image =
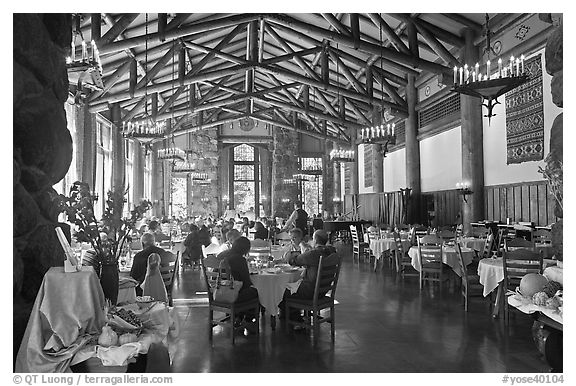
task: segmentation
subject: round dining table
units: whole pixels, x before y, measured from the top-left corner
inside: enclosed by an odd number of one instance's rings
[[[463,237],[458,239],[458,241],[462,247],[470,248],[474,250],[479,252],[483,251],[486,242],[486,238],[467,237]]]
[[[448,246],[444,245],[442,249],[442,262],[447,265],[451,267],[454,272],[459,276],[462,276],[462,274],[458,260],[458,256],[454,246]],[[407,254],[411,257],[411,264],[418,272],[422,271],[418,257],[419,251],[417,246],[412,246]],[[468,248],[461,248],[462,253],[462,257],[466,265],[469,265],[472,261],[475,254],[475,250]]]
[[[283,298],[285,290],[288,289],[290,284],[294,292],[297,288],[304,269],[297,267],[285,267],[281,268],[268,268],[262,269],[257,273],[251,274],[250,277],[254,287],[258,290],[259,303],[266,309],[266,315],[270,316],[272,328],[275,328],[275,318],[279,313],[279,305]]]

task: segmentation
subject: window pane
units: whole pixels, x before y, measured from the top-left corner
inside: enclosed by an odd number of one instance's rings
[[[254,148],[251,146],[246,144],[242,144],[234,148],[234,161],[254,161]]]
[[[301,169],[303,172],[306,171],[321,171],[322,169],[322,158],[313,158],[307,157],[305,158],[301,158]]]
[[[234,165],[234,180],[254,180],[254,165]]]

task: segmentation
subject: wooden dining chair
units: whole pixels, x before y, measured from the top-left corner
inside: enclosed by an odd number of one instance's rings
[[[420,291],[422,289],[424,282],[428,282],[432,283],[437,282],[439,283],[440,291],[441,293],[443,283],[445,279],[444,274],[444,270],[442,260],[442,253],[443,245],[440,239],[439,243],[432,242],[435,239],[433,235],[430,235],[417,239],[418,247],[418,259],[420,263],[420,272],[419,277]]]
[[[543,271],[543,259],[542,254],[527,248],[521,248],[511,251],[507,250],[503,250],[504,285],[504,290],[515,292],[520,283],[521,279],[527,274],[532,273],[537,273],[541,274]],[[509,307],[506,299],[504,302],[504,312],[506,324],[509,319]]]
[[[494,234],[490,233],[486,238],[482,252],[480,256],[479,256],[481,259],[488,258],[492,257],[492,253],[494,249],[494,241],[495,239]]]
[[[525,248],[530,249],[534,251],[535,250],[535,246],[534,242],[530,241],[527,240],[521,237],[517,237],[515,238],[510,240],[506,239],[504,241],[504,250],[507,251],[518,248]]]
[[[356,226],[352,225],[349,226],[353,244],[353,263],[356,256],[359,263],[361,255],[366,261],[366,257],[370,261],[370,253],[365,250],[369,249],[369,244],[359,239],[359,235]]]
[[[437,236],[443,240],[446,241],[450,241],[455,239],[456,235],[457,234],[453,231],[449,230],[444,229],[446,230],[441,230],[436,233],[436,237]]]
[[[419,238],[418,237],[419,245],[429,245],[433,246],[438,245],[442,245],[445,241],[436,234],[431,234],[433,235],[426,235]]]
[[[477,238],[486,238],[490,230],[484,227],[472,227],[471,236]]]
[[[532,241],[536,244],[551,244],[552,242],[552,232],[548,230],[544,229],[541,229],[534,231],[532,235]]]
[[[419,277],[419,273],[416,271],[412,265],[410,256],[408,255],[408,251],[405,251],[400,236],[398,232],[394,232],[393,235],[396,247],[394,252],[395,254],[396,272],[401,274],[402,278],[408,276],[415,277]]]
[[[465,312],[469,311],[468,310],[468,301],[471,296],[478,296],[483,297],[483,285],[479,281],[479,276],[476,271],[468,270],[468,268],[464,262],[461,247],[459,243],[455,243],[455,249],[457,253],[458,257],[458,261],[461,274],[461,293],[464,298],[464,304]]]
[[[259,334],[259,328],[260,306],[258,298],[251,299],[245,302],[239,303],[227,303],[215,301],[214,296],[218,275],[220,274],[222,279],[227,280],[231,280],[230,269],[228,266],[221,265],[222,259],[214,255],[211,255],[201,260],[201,266],[208,295],[209,305],[209,316],[208,320],[209,334],[209,339],[211,346],[213,341],[213,327],[224,324],[230,324],[231,330],[231,341],[233,346],[235,343],[235,331],[234,324],[235,316],[242,312],[252,311],[256,318],[256,333]],[[227,316],[221,319],[214,319],[214,311],[223,313]]]
[[[331,324],[331,339],[333,344],[335,339],[335,297],[341,265],[341,258],[339,254],[334,253],[326,257],[320,256],[314,290],[313,299],[304,299],[287,297],[285,301],[285,326],[288,330],[291,325],[303,327],[308,330],[313,330],[313,341],[315,346],[318,340],[320,324],[327,322]],[[290,309],[303,310],[305,315],[304,321],[290,320]],[[329,315],[321,317],[320,312],[326,309],[330,309]]]
[[[174,281],[178,265],[179,257],[180,253],[178,251],[176,254],[166,251],[162,256],[160,268],[160,272],[165,286],[168,297],[168,305],[171,306],[173,305],[172,293],[173,289]]]

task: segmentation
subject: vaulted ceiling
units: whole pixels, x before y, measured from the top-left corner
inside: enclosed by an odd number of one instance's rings
[[[158,14],[78,14],[78,28],[85,41],[96,40],[102,63],[104,90],[92,92],[86,100],[90,112],[104,112],[113,103],[119,103],[125,123],[152,114],[158,121],[172,118],[169,133],[178,134],[249,118],[256,121],[307,133],[318,138],[349,142],[349,130],[370,125],[373,111],[386,110],[398,120],[408,115],[404,91],[409,76],[414,76],[416,81],[443,74],[450,78],[464,44],[463,30],[467,28],[474,30],[479,42],[482,37],[485,21],[485,14]],[[493,32],[523,14],[491,14],[490,27]]]

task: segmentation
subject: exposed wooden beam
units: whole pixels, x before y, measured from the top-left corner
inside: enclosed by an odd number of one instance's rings
[[[366,95],[366,90],[354,76],[348,67],[333,50],[330,49],[328,52],[333,61],[335,62],[341,71],[344,76],[357,92]]]
[[[390,42],[397,50],[406,54],[411,54],[408,48],[396,33],[385,21],[380,14],[374,13],[367,14],[374,24],[376,26],[381,28],[386,37]]]
[[[340,116],[324,95],[321,90],[317,90],[316,94],[321,103],[326,109],[329,113],[336,117],[340,117]]]
[[[158,39],[161,43],[165,41],[165,34],[167,26],[167,13],[158,13],[157,25],[159,26],[157,28],[158,32]]]
[[[166,64],[172,59],[176,45],[172,45],[170,48],[156,63],[144,76],[136,85],[136,89],[144,88],[158,73],[161,69],[165,68]]]
[[[175,102],[181,93],[185,91],[185,86],[179,86],[173,93],[170,97],[163,105],[158,112],[158,114],[162,114],[166,112],[168,108],[172,106]]]
[[[130,65],[129,84],[129,92],[131,97],[134,97],[135,89],[136,91],[137,79],[137,61],[134,59],[130,59],[132,60],[129,60]]]
[[[91,40],[93,40],[96,42],[100,40],[101,36],[101,31],[102,17],[101,13],[92,13],[91,16],[91,23],[90,21],[91,29]]]
[[[123,33],[133,21],[137,18],[139,14],[135,13],[128,14],[123,14],[97,42],[98,47],[111,43]]]
[[[413,18],[410,14],[405,14],[389,13],[389,15],[401,21],[408,22],[415,19],[435,35],[437,39],[454,46],[460,48],[464,46],[464,39],[424,20],[419,18]]]
[[[236,26],[253,20],[257,20],[260,16],[257,14],[238,14],[219,19],[206,21],[193,24],[185,27],[168,30],[165,34],[166,40],[181,38],[196,33],[200,33],[219,28],[226,27]],[[143,35],[107,44],[98,49],[101,54],[106,54],[113,53],[127,49],[137,47],[145,44],[147,37]],[[148,38],[152,40],[158,39],[158,33],[148,34]]]
[[[147,100],[145,96],[141,98],[140,98],[135,106],[123,117],[122,118],[123,121],[129,121],[133,119],[138,113],[143,106],[147,103]]]
[[[349,144],[348,142],[343,140],[340,138],[307,130],[301,129],[293,125],[288,125],[284,123],[277,120],[272,119],[264,117],[259,115],[253,114],[251,117],[264,123],[271,124],[271,125],[295,131],[299,133],[306,134],[319,139],[326,140],[331,140],[336,142]]]
[[[287,53],[294,53],[294,50],[287,44],[285,40],[280,37],[279,35],[270,25],[266,24],[267,31],[280,45]],[[319,81],[321,80],[320,76],[313,70],[299,57],[295,57],[296,63],[312,78]]]
[[[418,20],[415,20],[414,23],[419,33],[441,59],[445,61],[448,65],[453,66],[458,66],[459,62],[450,52],[450,51],[443,46],[428,29],[423,26]]]
[[[261,64],[264,59],[265,41],[265,21],[262,17],[259,22],[259,31],[258,52],[258,62]]]
[[[203,96],[198,100],[197,99],[196,105],[199,106],[206,102],[220,89],[222,85],[228,81],[232,75],[228,75],[220,80]]]
[[[132,61],[130,60],[125,62],[122,66],[118,67],[113,74],[108,77],[104,81],[104,87],[102,91],[99,91],[92,94],[90,96],[88,99],[89,102],[105,94],[130,70],[132,65]]]
[[[337,31],[337,32],[346,36],[352,37],[352,35],[346,26],[336,17],[331,13],[321,13],[322,16],[326,19],[333,29]]]
[[[450,73],[451,69],[442,65],[433,62],[408,55],[389,48],[379,46],[375,44],[364,41],[360,41],[358,48],[364,51],[375,54],[381,53],[389,59],[399,63],[435,73],[435,74]],[[273,14],[267,16],[267,20],[284,25],[290,28],[296,28],[302,30],[306,33],[313,34],[354,48],[354,39],[345,36],[317,26],[303,22],[286,15],[278,16]]]
[[[359,48],[360,40],[361,40],[360,29],[360,24],[359,17],[357,13],[351,13],[349,14],[350,24],[350,28],[352,35],[352,36],[354,43],[354,48],[357,49]]]
[[[481,33],[483,28],[482,25],[475,22],[457,13],[442,13],[441,15],[449,19],[459,23],[465,26],[473,29],[477,34]]]
[[[387,81],[385,77],[384,77],[380,74],[376,72],[374,72],[374,76],[387,93],[394,101],[400,105],[407,107],[406,101],[399,95],[395,88],[390,85]]]
[[[352,108],[352,109],[354,113],[361,122],[365,125],[371,125],[371,121],[363,114],[361,110],[357,108],[353,102],[348,99],[347,100],[348,105]],[[362,125],[357,125],[360,126]]]

